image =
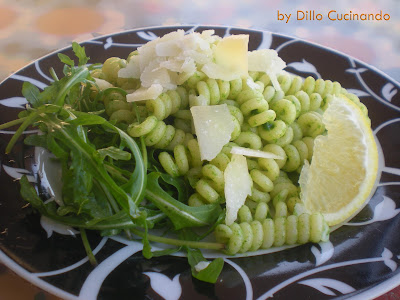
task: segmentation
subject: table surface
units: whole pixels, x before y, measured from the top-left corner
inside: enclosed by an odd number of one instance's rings
[[[352,1],[338,0],[333,5],[331,1],[305,0],[286,1],[280,0],[242,0],[238,1],[226,0],[194,0],[190,1],[176,0],[163,1],[159,0],[136,1],[122,0],[73,0],[69,1],[53,0],[18,1],[14,0],[0,0],[0,81],[33,60],[63,47],[69,46],[72,41],[83,41],[97,36],[134,28],[161,25],[192,24],[227,25],[266,30],[298,37],[336,49],[361,60],[381,70],[396,80],[400,82],[400,3],[396,0],[356,0]],[[17,299],[60,299],[35,287],[0,264],[0,300]],[[328,19],[327,14],[333,10],[339,13],[381,13],[390,15],[389,21],[334,21]],[[400,299],[400,286],[377,299],[379,300]],[[278,14],[292,14],[290,19],[278,20]],[[310,19],[319,13],[324,17],[321,21]],[[304,16],[303,20],[297,20],[297,11],[301,11],[298,17]]]

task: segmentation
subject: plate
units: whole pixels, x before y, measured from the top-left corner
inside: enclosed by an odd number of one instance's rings
[[[202,282],[192,278],[189,266],[185,258],[174,256],[161,257],[147,260],[141,256],[141,243],[118,237],[101,237],[94,233],[89,234],[89,240],[100,264],[95,268],[90,265],[79,236],[75,231],[52,223],[41,217],[20,198],[18,179],[25,173],[32,182],[37,182],[38,177],[44,178],[58,176],[45,171],[48,162],[42,160],[39,150],[24,145],[21,139],[10,155],[4,155],[4,148],[13,131],[0,131],[0,189],[2,193],[0,201],[0,260],[21,276],[38,286],[62,298],[69,299],[203,299],[264,299],[272,296],[276,299],[364,299],[378,296],[398,285],[400,281],[400,240],[397,235],[400,230],[400,98],[400,84],[374,68],[349,56],[306,41],[268,32],[229,27],[201,26],[181,26],[142,28],[100,37],[81,43],[85,47],[91,63],[100,62],[111,56],[125,57],[138,46],[174,30],[197,31],[212,29],[220,36],[245,33],[250,35],[249,49],[274,48],[287,63],[287,71],[304,77],[309,76],[339,81],[343,86],[359,97],[368,108],[374,134],[380,148],[380,169],[375,191],[368,204],[355,218],[332,233],[329,242],[304,245],[276,252],[254,256],[224,257],[225,263],[223,271],[215,285]],[[54,67],[57,74],[62,74],[62,66],[57,57],[57,53],[63,53],[72,57],[72,48],[66,48],[42,58],[15,73],[0,84],[0,117],[1,123],[15,119],[26,103],[20,92],[23,81],[29,81],[41,89],[50,84],[49,68]],[[41,193],[47,193],[46,185],[41,184],[38,188]]]

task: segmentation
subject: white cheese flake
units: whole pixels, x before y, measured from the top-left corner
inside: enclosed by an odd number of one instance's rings
[[[209,99],[203,95],[195,96],[197,95],[189,95],[189,103],[190,107],[197,106],[205,106],[209,105]]]
[[[143,87],[149,87],[155,84],[159,84],[163,87],[165,87],[169,84],[171,84],[171,78],[167,69],[159,67],[159,63],[157,67],[155,62],[151,63],[153,64],[149,64],[149,66],[145,68],[140,77],[141,82]]]
[[[224,172],[225,187],[224,188],[225,192],[226,206],[226,215],[225,222],[228,226],[232,224],[237,218],[237,213],[241,206],[243,206],[248,195],[251,195],[251,191],[253,182],[251,178],[248,170],[247,161],[245,157],[237,154],[233,154],[230,162],[227,166]]]
[[[238,35],[234,35],[228,36],[219,41],[216,46],[214,51],[215,59],[215,63],[223,68],[229,72],[237,73],[240,77],[244,77],[248,76],[248,49],[249,35],[240,34]]]
[[[127,102],[141,101],[144,100],[155,99],[162,93],[163,89],[163,87],[159,84],[154,84],[147,88],[142,87],[132,93],[128,94],[127,94],[126,98]]]
[[[186,34],[184,30],[178,30],[155,39],[138,48],[136,54],[131,57],[126,67],[119,70],[118,74],[119,78],[131,78],[140,79],[141,88],[128,95],[128,101],[136,101],[154,99],[163,92],[176,89],[177,86],[182,84],[197,71],[202,71],[210,78],[228,81],[248,77],[248,71],[260,71],[268,74],[274,87],[280,91],[280,86],[277,80],[277,76],[287,64],[280,58],[275,50],[268,49],[248,51],[249,36],[244,34],[233,35],[222,38],[215,35],[213,30],[208,30],[201,33],[195,32]],[[202,99],[195,99],[195,102],[203,103]],[[250,82],[249,86],[256,86]]]
[[[118,72],[118,77],[123,78],[134,78],[138,79],[140,78],[140,74],[139,57],[138,55],[133,55],[125,68],[121,68]]]
[[[282,70],[286,67],[286,63],[280,58],[275,50],[269,49],[262,49],[248,52],[248,71],[255,71],[264,72],[268,74],[275,89],[282,90],[277,80],[277,75],[282,72]]]
[[[176,89],[177,85],[183,84],[186,80],[204,65],[213,62],[215,43],[222,38],[215,35],[213,30],[208,30],[201,33],[195,32],[189,34],[185,34],[184,30],[177,30],[149,42],[137,49],[137,54],[132,56],[126,67],[119,70],[118,75],[121,78],[133,78],[140,79],[141,88],[136,94],[127,97],[133,101],[139,101],[139,99],[153,99],[157,93],[154,93],[154,85],[160,85],[163,92]]]
[[[106,89],[108,88],[115,87],[112,84],[107,81],[102,79],[94,78],[95,81],[97,85],[101,91]]]
[[[225,145],[230,141],[231,135],[234,129],[234,124],[229,110],[226,104],[221,105],[205,106],[194,106],[190,108],[193,118],[194,126],[198,141],[202,160],[207,160],[209,161],[216,157],[223,147]]]
[[[212,62],[209,62],[202,67],[201,71],[205,73],[209,78],[216,79],[220,79],[226,81],[231,81],[237,79],[241,77],[241,74],[237,71],[233,71],[223,67],[222,66]]]
[[[280,58],[275,50],[269,49],[262,49],[260,50],[256,50],[248,52],[248,70],[251,71],[269,72],[277,74],[281,72],[286,66],[286,63]]]
[[[200,262],[194,266],[195,270],[198,272],[199,272],[207,268],[210,263],[209,261],[202,261]]]
[[[234,154],[238,154],[251,157],[265,158],[278,159],[282,159],[284,158],[274,153],[258,150],[247,148],[237,146],[233,146],[231,149],[231,153]]]

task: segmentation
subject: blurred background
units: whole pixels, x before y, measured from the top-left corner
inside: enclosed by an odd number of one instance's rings
[[[189,1],[179,0],[149,0],[145,1],[133,0],[71,0],[67,1],[57,0],[0,0],[0,81],[32,61],[56,50],[70,45],[72,41],[82,41],[102,35],[134,28],[163,25],[190,24],[226,25],[266,30],[298,37],[336,49],[361,60],[381,70],[396,80],[400,82],[400,0],[358,0],[348,1],[342,0],[334,1],[304,0],[285,1],[281,0],[194,0]],[[0,300],[17,299],[33,299],[38,300],[57,299],[26,282],[0,265]],[[385,14],[391,15],[389,21],[331,21],[326,17],[330,10],[335,10],[340,14],[350,13]],[[323,15],[323,20],[296,20],[297,10]],[[400,299],[400,287],[379,298],[380,300],[389,299]],[[278,20],[278,9],[280,13],[292,15],[288,22]]]

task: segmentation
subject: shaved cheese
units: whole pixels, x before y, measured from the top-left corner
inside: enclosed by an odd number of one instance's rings
[[[207,30],[205,30],[200,34],[201,38],[211,44],[215,43],[216,41],[222,39],[218,36],[214,35],[215,31],[211,29]]]
[[[246,77],[248,74],[248,49],[249,35],[239,34],[241,35],[232,35],[224,38],[218,42],[216,46],[214,51],[215,59],[216,64],[231,72],[237,73],[241,77]]]
[[[194,50],[188,49],[190,50],[186,50],[182,53],[184,57],[188,58],[201,65],[201,64],[205,64],[211,61],[212,59],[212,53],[211,49],[204,50],[203,52],[199,52],[203,50]],[[181,57],[180,57],[181,59],[183,58]]]
[[[171,84],[171,79],[169,73],[167,69],[156,66],[157,62],[154,62],[148,65],[142,73],[140,77],[141,82],[143,87],[149,87],[153,85],[154,84],[159,84],[163,87],[164,87],[169,84]]]
[[[137,49],[137,55],[132,56],[126,67],[119,70],[118,75],[121,78],[133,78],[140,79],[141,88],[132,95],[127,97],[132,101],[155,99],[159,94],[158,85],[162,87],[162,92],[175,89],[178,85],[182,84],[199,69],[205,64],[212,62],[213,58],[213,50],[217,41],[222,39],[214,34],[214,30],[208,30],[201,33],[194,32],[186,35],[184,30],[177,30],[149,42]],[[157,84],[157,89],[151,87]]]
[[[207,268],[208,266],[211,262],[207,261],[199,261],[201,262],[197,263],[194,267],[197,272],[199,272]]]
[[[237,79],[241,77],[241,73],[237,71],[233,71],[227,68],[222,67],[222,66],[212,62],[209,62],[202,67],[201,71],[205,73],[209,78],[215,79],[219,79],[227,81],[231,81]]]
[[[210,78],[228,81],[248,77],[248,71],[260,71],[265,72],[270,76],[272,84],[277,90],[281,89],[276,76],[281,72],[286,65],[278,56],[276,51],[268,49],[248,52],[249,35],[233,35],[223,38],[216,36],[213,30],[208,30],[201,33],[195,32],[185,34],[185,30],[177,30],[149,42],[137,49],[137,54],[132,56],[126,67],[120,69],[118,73],[119,78],[131,78],[140,79],[141,88],[127,97],[132,101],[154,99],[160,95],[159,86],[163,87],[161,92],[175,89],[198,71],[202,71]],[[203,103],[202,99],[198,99],[194,102]],[[255,84],[249,83],[249,86],[255,87]]]
[[[186,72],[190,74],[193,74],[196,70],[196,66],[193,60],[188,59],[184,60],[182,60],[177,58],[175,59],[170,59],[166,61],[160,62],[160,67],[166,69],[170,71],[179,73]]]
[[[251,89],[260,91],[261,93],[263,92],[263,88],[261,86],[254,82],[254,80],[250,77],[249,76],[246,80],[246,85]]]
[[[177,40],[169,40],[171,41],[162,42],[158,43],[155,48],[156,54],[158,56],[178,56],[181,51],[177,42]]]
[[[132,56],[125,68],[121,68],[118,72],[118,77],[123,78],[136,78],[136,79],[140,78],[140,77],[139,56],[136,55]]]
[[[238,211],[243,205],[248,195],[251,195],[251,191],[253,182],[251,178],[249,173],[246,159],[243,155],[233,154],[230,162],[227,166],[224,172],[225,187],[224,187],[226,203],[226,216],[225,221],[226,225],[230,225],[237,219],[237,215]]]
[[[209,105],[209,99],[203,95],[195,96],[197,95],[189,95],[189,103],[190,107],[197,106],[205,106]]]
[[[282,72],[282,70],[286,67],[286,63],[280,58],[275,50],[269,49],[263,49],[259,50],[252,51],[248,53],[248,71],[258,71],[267,73],[270,78],[273,85],[276,90],[282,90],[277,80],[277,75]]]
[[[269,72],[277,74],[283,70],[286,66],[286,63],[280,58],[275,50],[269,49],[262,49],[248,52],[248,70],[251,71]]]
[[[273,73],[267,72],[268,77],[269,76],[273,86],[277,91],[282,91],[282,89],[277,79],[277,75]]]
[[[100,90],[104,90],[108,88],[115,87],[112,84],[107,81],[102,79],[94,78],[95,81]]]
[[[282,159],[284,158],[280,156],[273,153],[264,151],[247,148],[237,146],[233,146],[231,149],[231,153],[234,154],[238,154],[251,157],[266,158],[278,159]]]
[[[203,160],[211,160],[216,157],[223,147],[225,145],[230,141],[231,135],[234,129],[234,124],[229,110],[226,104],[221,105],[205,106],[194,106],[190,108],[193,118],[194,126],[198,141],[202,161]]]
[[[127,102],[131,102],[144,100],[155,99],[162,93],[163,89],[161,85],[159,84],[154,84],[147,88],[142,87],[130,94],[127,94],[126,98]]]

